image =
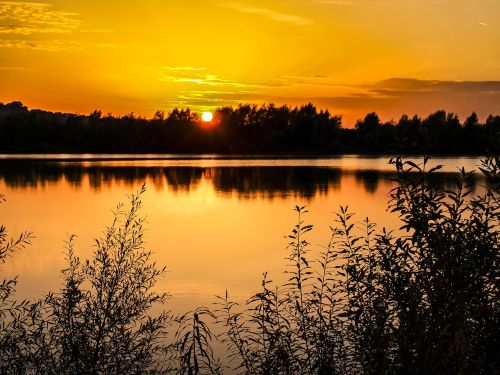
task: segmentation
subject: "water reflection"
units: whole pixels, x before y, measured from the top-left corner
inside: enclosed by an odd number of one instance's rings
[[[223,160],[219,159],[175,160],[2,160],[0,155],[0,191],[8,200],[0,205],[2,222],[14,235],[25,230],[35,233],[33,244],[10,259],[1,269],[6,276],[20,275],[17,298],[36,298],[60,286],[60,270],[66,267],[63,242],[69,233],[78,235],[78,254],[83,260],[92,257],[94,239],[110,221],[110,209],[146,182],[148,190],[144,197],[144,213],[148,219],[147,248],[154,250],[156,264],[168,266],[170,273],[159,287],[174,296],[169,308],[185,311],[213,301],[207,299],[228,289],[240,303],[254,293],[259,286],[256,282],[265,270],[277,281],[282,274],[287,241],[284,236],[294,227],[296,218],[292,208],[296,205],[307,205],[310,212],[307,222],[316,226],[309,239],[315,251],[329,239],[329,226],[333,224],[338,207],[348,205],[358,222],[367,217],[381,227],[396,229],[401,226],[397,216],[387,211],[388,192],[396,186],[395,174],[387,164],[387,158],[371,159],[350,157],[333,159],[283,160]],[[445,173],[435,174],[434,179],[446,188],[453,188],[453,169],[463,164],[461,159],[448,159]],[[473,184],[479,193],[484,180],[475,174]],[[471,159],[468,164],[478,163]],[[434,165],[442,163],[434,160]]]
[[[68,162],[11,160],[0,160],[0,180],[10,189],[40,189],[65,181],[76,189],[80,189],[85,180],[95,192],[108,188],[117,183],[129,187],[131,191],[146,180],[158,191],[169,189],[173,191],[188,191],[195,188],[204,180],[209,181],[219,194],[235,194],[240,199],[252,199],[258,197],[264,197],[270,199],[291,196],[309,199],[319,194],[325,194],[339,189],[342,178],[351,175],[367,194],[374,194],[382,181],[393,181],[396,177],[394,172],[370,169],[347,169],[331,167],[291,166],[248,166],[214,167],[190,166],[154,166],[142,165],[131,166],[82,162]],[[453,187],[455,173],[436,173],[433,178],[435,183],[441,184],[448,189]],[[482,179],[479,175],[472,175],[472,188],[474,191]]]

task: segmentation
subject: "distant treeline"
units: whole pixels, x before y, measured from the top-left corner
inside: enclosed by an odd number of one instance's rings
[[[19,101],[7,104],[0,103],[0,152],[11,153],[184,153],[269,154],[300,153],[304,154],[377,153],[400,154],[479,154],[496,153],[500,148],[500,115],[491,115],[482,124],[474,112],[462,123],[456,114],[440,110],[424,118],[404,115],[396,122],[382,122],[376,113],[369,113],[352,128],[343,128],[341,116],[333,116],[327,111],[319,110],[312,104],[296,107],[268,105],[240,105],[236,107],[223,107],[216,110],[213,123],[204,124],[196,114],[188,109],[175,109],[168,114],[158,111],[151,120],[130,114],[122,117],[104,115],[97,110],[89,115],[81,115],[30,110]]]

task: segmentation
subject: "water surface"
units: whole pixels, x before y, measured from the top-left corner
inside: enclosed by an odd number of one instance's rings
[[[227,288],[235,299],[243,301],[258,289],[262,272],[268,271],[273,280],[283,280],[287,241],[285,237],[291,230],[296,220],[293,210],[294,205],[307,205],[310,211],[305,220],[315,226],[310,238],[315,250],[328,241],[329,227],[335,219],[334,213],[340,205],[349,205],[359,221],[367,217],[381,226],[398,228],[398,218],[386,211],[388,192],[397,185],[392,166],[388,164],[389,157],[367,157],[349,156],[334,158],[224,158],[216,155],[194,156],[162,155],[0,155],[0,191],[8,200],[0,206],[0,223],[6,225],[12,236],[26,229],[35,235],[32,245],[10,257],[1,272],[7,276],[19,275],[18,298],[36,298],[60,285],[59,271],[65,267],[64,242],[72,233],[77,235],[76,246],[77,254],[84,259],[92,255],[94,238],[99,236],[112,219],[112,209],[145,182],[147,190],[143,197],[143,214],[147,216],[146,246],[154,251],[156,262],[169,270],[157,288],[171,293],[170,309],[180,310],[212,302],[214,294],[223,294]],[[432,165],[443,164],[444,168],[435,178],[447,187],[453,187],[453,174],[460,165],[471,171],[480,163],[477,158],[438,158],[431,161]],[[474,189],[480,191],[483,180],[476,174]]]

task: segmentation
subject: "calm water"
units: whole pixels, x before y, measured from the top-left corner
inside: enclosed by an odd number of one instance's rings
[[[328,241],[329,226],[339,205],[349,205],[360,221],[367,216],[381,226],[397,228],[397,217],[386,212],[387,194],[395,186],[393,169],[388,163],[388,157],[370,158],[353,156],[313,159],[225,159],[217,156],[133,155],[88,155],[78,156],[58,155],[26,157],[0,155],[0,191],[8,200],[0,206],[0,224],[5,224],[12,236],[26,229],[35,235],[32,245],[10,257],[1,272],[6,276],[19,275],[18,298],[36,298],[60,285],[59,271],[65,267],[64,242],[70,234],[77,234],[77,254],[84,259],[91,256],[93,241],[112,220],[112,209],[145,182],[148,190],[143,198],[143,212],[147,217],[146,246],[154,251],[157,264],[168,267],[168,273],[157,288],[171,293],[170,309],[182,310],[213,301],[212,295],[225,293],[226,287],[234,299],[244,300],[257,290],[262,272],[267,271],[273,280],[282,280],[286,253],[286,236],[295,224],[294,205],[307,205],[310,212],[305,220],[316,227],[310,238],[316,249]],[[480,161],[475,158],[438,158],[430,162],[446,166],[437,177],[450,187],[452,174],[460,165],[474,170]],[[481,190],[482,178],[476,176],[476,189]]]

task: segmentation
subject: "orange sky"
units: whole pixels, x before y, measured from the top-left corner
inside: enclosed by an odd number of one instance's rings
[[[385,119],[397,118],[403,113],[424,115],[441,108],[459,113],[463,117],[475,110],[482,116],[500,112],[500,3],[496,0],[236,0],[147,0],[139,2],[128,0],[40,0],[40,2],[0,1],[0,102],[20,100],[30,107],[70,112],[88,113],[94,109],[120,114],[131,112],[151,117],[155,111],[188,106],[197,111],[210,110],[223,105],[235,105],[241,102],[292,104],[311,102],[336,114],[343,114],[346,127],[370,111],[376,111]]]

